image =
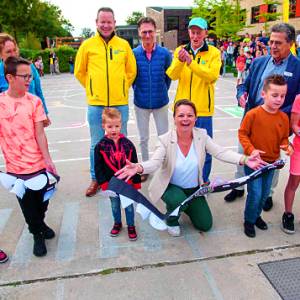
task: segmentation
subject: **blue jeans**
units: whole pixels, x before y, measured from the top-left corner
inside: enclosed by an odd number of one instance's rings
[[[115,223],[121,223],[121,207],[120,198],[118,197],[110,197],[111,203],[112,213],[114,220]],[[132,204],[125,208],[126,221],[128,226],[134,226],[134,208],[133,204]]]
[[[72,75],[74,72],[74,64],[69,64],[69,70]]]
[[[213,135],[213,130],[212,117],[210,116],[206,116],[202,117],[197,117],[196,124],[195,122],[195,127],[200,128],[206,129],[207,131],[207,133],[212,139]],[[204,164],[202,178],[203,176],[203,182],[209,182],[209,176],[211,171],[212,163],[212,158],[210,154],[206,154],[205,162]]]
[[[92,180],[96,180],[95,172],[94,167],[94,149],[96,145],[104,135],[105,133],[102,127],[102,113],[105,107],[103,106],[95,106],[89,105],[88,108],[87,114],[87,118],[89,125],[91,141],[90,150],[90,170],[91,178]],[[127,134],[128,110],[128,105],[125,105],[121,106],[116,106],[112,107],[115,108],[119,110],[121,114],[122,120],[122,127],[121,131],[124,135],[128,135]]]
[[[250,222],[248,223],[254,224],[259,216],[261,215],[262,209],[264,205],[266,200],[269,195],[272,183],[273,176],[274,174],[274,170],[271,170],[255,180],[251,181],[247,184],[247,190],[248,194],[247,195],[244,216],[245,221]],[[249,167],[245,166],[245,174],[247,175],[251,174],[254,170],[250,169]]]

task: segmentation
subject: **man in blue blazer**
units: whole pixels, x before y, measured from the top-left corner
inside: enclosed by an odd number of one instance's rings
[[[169,101],[168,92],[171,83],[171,79],[166,75],[166,71],[170,65],[172,60],[170,52],[166,48],[159,46],[156,42],[156,23],[151,17],[142,17],[138,23],[138,31],[142,43],[133,50],[136,59],[137,67],[137,75],[133,85],[135,110],[138,130],[139,132],[142,160],[145,161],[149,159],[148,145],[149,137],[149,125],[150,115],[153,114],[158,136],[168,132],[168,105]],[[146,180],[148,175],[142,175],[142,182]]]
[[[239,105],[245,109],[245,114],[250,110],[262,104],[263,100],[261,94],[264,79],[271,74],[279,74],[285,77],[288,87],[287,95],[286,95],[284,103],[281,108],[281,110],[290,116],[291,109],[296,95],[300,93],[300,60],[291,54],[290,49],[295,39],[295,28],[287,23],[275,24],[271,29],[271,33],[269,42],[270,48],[270,55],[263,56],[255,59],[250,67],[249,74],[243,84],[237,86],[237,98]],[[230,202],[234,201],[238,197],[242,197],[244,193],[244,188],[240,189],[235,189],[225,196],[225,201]],[[272,196],[273,190],[278,181],[278,176],[274,176],[271,194],[268,198],[263,210],[267,211],[271,209],[273,205]],[[236,174],[236,178],[244,176],[243,168],[238,167]],[[239,144],[239,151],[244,151]]]

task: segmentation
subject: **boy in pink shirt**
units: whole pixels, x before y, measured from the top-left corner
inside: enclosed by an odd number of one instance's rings
[[[7,174],[11,175],[22,180],[27,180],[35,177],[41,174],[47,176],[47,184],[39,190],[34,190],[26,187],[23,197],[17,197],[26,222],[30,231],[33,235],[34,239],[33,253],[37,256],[42,256],[46,255],[47,251],[45,243],[45,239],[53,238],[55,234],[53,230],[45,224],[44,220],[49,201],[44,201],[44,197],[49,181],[46,170],[56,174],[56,170],[49,153],[47,139],[44,130],[43,122],[46,118],[43,108],[41,100],[37,97],[27,92],[31,80],[30,62],[22,58],[10,57],[5,61],[5,76],[9,84],[9,89],[5,92],[0,94],[0,144],[5,160]]]

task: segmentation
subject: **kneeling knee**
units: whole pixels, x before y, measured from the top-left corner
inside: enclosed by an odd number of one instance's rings
[[[195,228],[200,231],[205,232],[209,231],[212,228],[213,222],[211,219],[210,221],[204,224],[194,224]]]

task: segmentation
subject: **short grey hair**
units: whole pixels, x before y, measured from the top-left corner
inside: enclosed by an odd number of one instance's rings
[[[274,32],[282,32],[286,34],[286,41],[290,43],[295,41],[295,35],[296,37],[295,28],[293,26],[287,23],[281,23],[274,25],[271,29],[271,33]]]

